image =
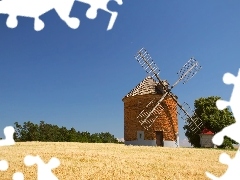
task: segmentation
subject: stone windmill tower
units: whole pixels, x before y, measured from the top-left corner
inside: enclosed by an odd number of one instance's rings
[[[123,98],[124,106],[124,134],[125,144],[140,145],[150,145],[167,146],[174,147],[178,146],[178,129],[177,106],[176,102],[169,96],[165,97],[164,101],[162,103],[163,109],[160,105],[157,109],[157,113],[162,115],[158,116],[152,115],[156,118],[151,127],[146,131],[145,129],[139,122],[137,117],[146,106],[151,110],[156,103],[156,102],[160,100],[163,95],[161,91],[159,91],[157,87],[157,83],[151,76],[147,77],[132,90]],[[163,81],[164,85],[168,85],[167,81]]]
[[[182,105],[178,104],[177,96],[172,93],[171,89],[176,86],[182,79],[184,85],[190,78],[194,76],[201,67],[195,59],[191,58],[182,68],[178,73],[179,79],[171,87],[166,80],[161,80],[158,74],[160,71],[146,50],[142,48],[135,57],[140,64],[150,76],[147,77],[126,95],[122,100],[124,103],[124,135],[125,145],[142,145],[172,147],[179,147],[178,124],[178,114],[183,119],[193,133],[199,132],[203,127],[202,121],[197,117],[195,113],[191,115],[192,111],[186,102]]]

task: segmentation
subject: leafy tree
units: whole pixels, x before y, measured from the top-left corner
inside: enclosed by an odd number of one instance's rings
[[[28,132],[27,137],[28,142],[29,141],[34,141],[39,140],[39,134],[40,136],[39,132],[38,128],[39,128],[37,124],[34,124],[29,121],[27,123]]]
[[[99,134],[99,136],[103,143],[113,143],[116,142],[114,143],[118,142],[117,139],[115,139],[113,135],[112,136],[109,132],[103,133],[103,132]]]
[[[214,133],[216,133],[220,131],[225,127],[235,122],[235,120],[233,115],[231,111],[227,108],[223,110],[218,110],[218,109],[216,105],[216,101],[221,98],[217,96],[209,96],[211,97],[204,98],[200,98],[196,100],[195,100],[194,104],[195,110],[195,114],[203,121],[204,127],[210,130]],[[200,138],[199,133],[200,135],[200,131],[199,129],[198,133],[193,134],[187,124],[182,129],[186,130],[185,134],[188,139],[189,143],[195,147],[200,147]],[[236,142],[227,137],[224,137],[224,143],[220,146],[217,147],[220,148],[233,148],[233,147],[232,143],[237,144]]]
[[[102,143],[102,141],[99,137],[99,133],[95,133],[91,135],[91,142],[94,143]]]
[[[22,126],[17,123],[19,122],[15,122],[14,124],[15,126],[15,130],[14,137],[15,141],[19,141],[21,136]]]
[[[61,128],[56,125],[47,124],[43,121],[40,121],[40,125],[31,123],[33,122],[28,121],[23,123],[23,126],[19,125],[18,122],[14,122],[15,128],[14,139],[19,142],[30,141],[35,141],[56,142],[79,142],[100,143],[118,143],[117,139],[112,135],[109,132],[105,133],[96,133],[91,135],[89,132],[84,132],[76,131],[73,127],[69,130],[65,127],[61,127]]]

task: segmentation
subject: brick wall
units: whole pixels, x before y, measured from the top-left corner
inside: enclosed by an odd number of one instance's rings
[[[144,131],[144,134],[145,140],[155,140],[156,136],[155,131],[164,131],[163,136],[164,134],[164,140],[174,141],[176,138],[175,133],[179,132],[178,131],[177,109],[176,108],[177,105],[175,101],[170,97],[166,97],[162,103],[162,107],[165,109],[159,112],[159,116],[155,121],[153,125],[148,129],[148,131],[143,128],[139,122],[140,121],[136,118],[139,114],[146,106],[151,100],[155,99],[155,102],[161,98],[161,95],[143,95],[131,96],[123,99],[124,103],[124,137],[125,141],[130,141],[137,140],[137,131]],[[153,106],[149,108],[151,109]]]

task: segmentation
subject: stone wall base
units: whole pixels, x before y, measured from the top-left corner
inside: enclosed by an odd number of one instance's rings
[[[146,146],[156,146],[156,140],[137,140],[133,141],[125,141],[124,144],[127,145],[131,145]],[[179,147],[176,143],[175,141],[164,141],[164,147],[171,147],[175,148]]]

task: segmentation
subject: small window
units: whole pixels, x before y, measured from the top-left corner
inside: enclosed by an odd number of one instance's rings
[[[140,140],[144,140],[144,132],[142,131],[137,131],[137,139]]]

